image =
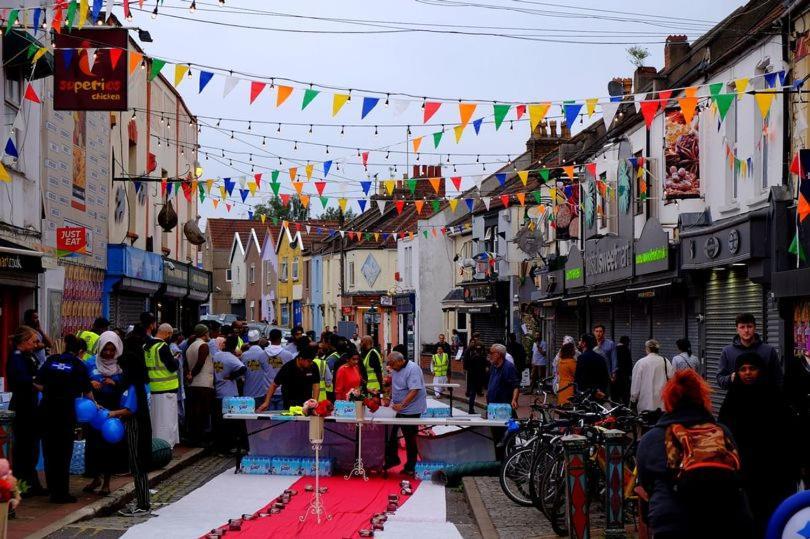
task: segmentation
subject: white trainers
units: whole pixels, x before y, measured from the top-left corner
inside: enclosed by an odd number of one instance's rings
[[[139,508],[134,503],[130,503],[124,508],[118,511],[118,514],[122,516],[131,517],[145,516],[151,514],[150,510]]]

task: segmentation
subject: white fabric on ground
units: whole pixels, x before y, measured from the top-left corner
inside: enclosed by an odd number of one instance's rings
[[[163,439],[173,447],[179,443],[179,427],[177,393],[161,393],[159,394],[152,394],[150,400],[150,414],[153,437]]]
[[[128,539],[133,538],[155,539],[159,537],[188,538],[199,537],[224,524],[231,518],[237,518],[246,513],[252,513],[260,509],[300,478],[296,476],[280,476],[235,474],[231,468],[179,500],[154,512],[159,516],[129,529],[123,537]]]
[[[374,535],[388,539],[411,539],[415,537],[422,539],[454,539],[463,537],[452,523],[446,521],[446,509],[445,488],[441,485],[423,481],[412,496],[405,501],[393,516],[391,515],[385,525],[385,530]]]

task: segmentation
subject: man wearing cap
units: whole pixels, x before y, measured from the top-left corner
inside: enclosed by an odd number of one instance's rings
[[[194,339],[186,350],[186,360],[188,367],[186,374],[189,393],[189,406],[187,420],[188,432],[191,442],[195,444],[202,444],[205,431],[210,423],[212,406],[215,398],[213,361],[211,350],[209,349],[210,335],[208,327],[203,324],[197,324],[194,329]]]
[[[179,443],[178,402],[179,381],[178,376],[179,364],[177,359],[173,356],[167,343],[173,333],[173,329],[170,324],[164,323],[159,326],[155,338],[149,338],[144,346],[146,367],[149,375],[151,398],[150,413],[153,433],[153,437],[162,439],[168,442],[171,447]]]
[[[258,330],[249,330],[247,337],[250,347],[244,352],[240,358],[246,369],[243,393],[244,397],[253,397],[257,408],[262,403],[270,385],[272,369],[270,365],[268,356],[264,349],[259,346],[259,342],[261,337]]]
[[[276,375],[267,392],[263,403],[257,409],[258,414],[269,409],[272,397],[279,386],[282,390],[283,407],[287,409],[292,406],[302,406],[304,402],[310,399],[317,399],[320,389],[320,379],[318,370],[313,362],[317,349],[309,346],[300,350],[299,354],[294,361],[290,361],[283,365]]]
[[[91,330],[83,330],[77,333],[77,337],[83,340],[87,345],[87,349],[81,358],[84,362],[96,354],[95,347],[101,333],[103,333],[109,329],[110,321],[103,317],[99,317],[95,319]]]
[[[295,358],[293,354],[285,349],[282,345],[282,333],[280,329],[275,328],[270,331],[269,336],[270,344],[263,350],[268,357],[268,363],[270,367],[270,371],[268,375],[268,381],[274,380],[276,375],[282,366]],[[281,388],[277,387],[270,400],[270,405],[268,409],[272,411],[281,410],[283,402],[282,397]]]

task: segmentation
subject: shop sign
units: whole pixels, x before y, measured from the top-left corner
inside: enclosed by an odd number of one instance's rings
[[[188,286],[189,267],[186,265],[177,261],[164,260],[164,282],[167,284],[184,288]]]
[[[396,296],[395,300],[396,304],[396,313],[414,313],[413,295],[409,294],[402,296]]]
[[[70,57],[64,54],[56,54],[54,62],[54,91],[53,104],[54,110],[85,111],[120,111],[127,110],[128,71],[128,34],[126,29],[110,29],[93,28],[66,30],[56,34],[54,45],[57,53],[62,49],[74,51]],[[88,48],[92,48],[96,56],[91,69],[91,63],[88,57]]]
[[[494,286],[490,284],[476,284],[474,285],[469,285],[464,287],[464,301],[467,303],[476,303],[495,302]]]
[[[611,296],[606,296],[608,297],[601,297],[597,298],[597,303],[602,304],[609,304],[613,303],[613,300]]]
[[[207,292],[210,292],[210,272],[200,270],[192,267],[190,271],[189,285],[192,290]]]
[[[16,269],[23,270],[22,260],[19,255],[4,255],[0,257],[0,269]]]
[[[635,271],[636,275],[644,275],[669,270],[669,239],[668,235],[661,226],[657,219],[651,217],[645,224],[641,235],[635,245]]]
[[[83,227],[58,227],[56,230],[56,245],[58,257],[72,256],[78,254],[87,254],[87,229]]]
[[[691,232],[681,233],[681,268],[686,269],[695,269],[708,268],[749,259],[767,256],[768,244],[763,241],[752,242],[752,238],[767,238],[767,224],[763,215],[749,215],[747,220],[741,222],[737,220],[725,226],[716,226],[708,227],[703,234]]]
[[[656,291],[654,290],[648,290],[646,291],[638,292],[637,297],[640,299],[647,299],[656,297]]]
[[[163,279],[164,266],[163,259],[160,255],[132,247],[121,245],[109,244],[108,249],[108,275],[121,275],[146,281],[162,283]]]
[[[574,245],[571,249],[567,258],[564,270],[565,288],[573,288],[583,286],[585,283],[583,267],[583,258],[582,253],[578,246]]]
[[[5,270],[22,270],[27,272],[38,273],[43,272],[41,258],[37,257],[12,254],[6,254],[0,253],[0,271]]]
[[[380,305],[383,306],[389,307],[393,306],[393,297],[384,295],[380,297]]]
[[[350,306],[343,306],[341,309],[342,314],[346,315],[350,315],[352,314],[353,308]]]
[[[631,277],[633,273],[632,254],[633,250],[631,241],[620,237],[607,236],[602,238],[589,240],[586,242],[585,255],[585,271],[587,284],[596,284],[624,279]]]

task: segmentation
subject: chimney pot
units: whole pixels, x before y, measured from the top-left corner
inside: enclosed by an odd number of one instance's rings
[[[668,71],[690,54],[691,47],[687,39],[688,39],[686,35],[669,35],[666,40],[664,52],[664,70]]]

